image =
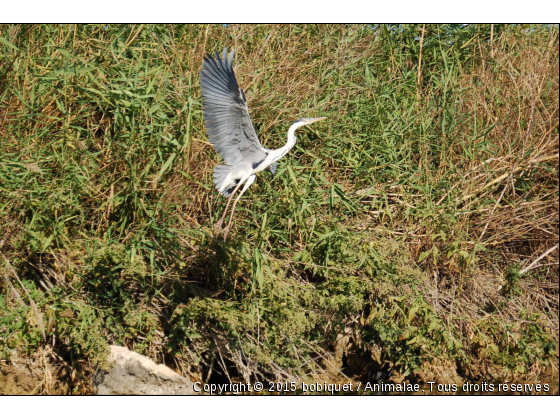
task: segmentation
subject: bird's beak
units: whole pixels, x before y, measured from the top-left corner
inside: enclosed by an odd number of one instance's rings
[[[319,117],[317,118],[311,118],[309,122],[309,124],[322,120],[328,118],[326,117]]]

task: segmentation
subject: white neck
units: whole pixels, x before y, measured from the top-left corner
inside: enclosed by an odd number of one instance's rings
[[[272,162],[275,162],[280,159],[284,156],[293,148],[296,143],[295,131],[306,123],[302,122],[296,122],[290,127],[287,134],[288,140],[286,144],[283,147],[270,151],[270,155],[273,155],[273,159]]]

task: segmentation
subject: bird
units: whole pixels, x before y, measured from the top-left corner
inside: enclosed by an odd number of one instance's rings
[[[277,149],[267,149],[263,147],[254,129],[249,113],[245,94],[238,84],[233,69],[234,50],[229,52],[225,47],[221,58],[216,50],[213,56],[208,54],[204,57],[200,78],[204,121],[209,141],[226,163],[217,165],[214,169],[214,181],[216,189],[225,197],[229,197],[221,218],[216,224],[218,232],[221,230],[230,202],[239,189],[243,187],[234,202],[229,223],[223,231],[223,237],[226,241],[238,201],[256,179],[256,174],[269,168],[274,176],[279,160],[287,154],[296,144],[295,131],[301,127],[324,119],[327,117],[301,118],[294,122],[287,131],[287,144]]]

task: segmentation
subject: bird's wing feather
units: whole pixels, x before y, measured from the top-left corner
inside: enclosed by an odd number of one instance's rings
[[[215,58],[209,55],[205,57],[201,73],[201,84],[204,120],[209,140],[228,165],[235,165],[243,161],[251,163],[261,161],[266,157],[266,152],[261,145],[253,127],[249,114],[245,97],[236,80],[232,66],[234,51],[227,55],[227,49],[224,49],[222,60],[215,51]]]

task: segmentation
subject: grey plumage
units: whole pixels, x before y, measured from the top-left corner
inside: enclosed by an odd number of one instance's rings
[[[220,189],[220,188],[226,179],[226,178],[229,173],[233,168],[231,165],[227,165],[219,164],[214,169],[214,182],[218,189]],[[228,188],[223,194],[224,196],[228,197],[231,193]],[[236,183],[234,186],[235,187]]]
[[[215,51],[215,59],[209,55],[205,57],[201,74],[201,83],[203,102],[203,114],[209,140],[228,165],[234,166],[241,162],[256,162],[261,161],[266,157],[267,153],[261,144],[254,130],[249,114],[245,97],[236,80],[232,66],[234,51],[232,50],[228,56],[227,49],[224,49],[222,60]]]

